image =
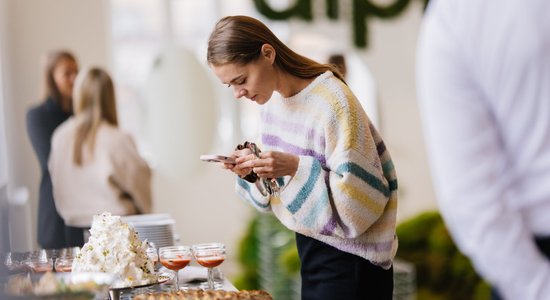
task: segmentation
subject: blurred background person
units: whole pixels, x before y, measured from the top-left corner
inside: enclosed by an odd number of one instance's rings
[[[74,55],[67,51],[60,50],[49,53],[46,57],[44,78],[45,94],[45,100],[39,105],[30,109],[26,116],[27,132],[40,165],[41,177],[39,192],[38,221],[38,242],[41,247],[47,249],[74,246],[66,241],[64,237],[65,225],[56,208],[53,197],[50,175],[47,166],[47,162],[50,152],[52,134],[57,127],[72,115],[72,96],[74,81],[78,71],[78,65]]]
[[[347,73],[347,68],[346,63],[345,56],[341,54],[331,54],[328,59],[328,63],[334,65],[341,74],[342,75],[344,79],[346,79]]]
[[[420,105],[433,178],[441,211],[453,237],[462,251],[471,258],[476,268],[494,287],[494,299],[550,299],[550,159],[550,17],[550,2],[543,0],[516,1],[510,0],[479,1],[475,0],[432,0],[429,5],[419,40],[417,75]]]
[[[91,68],[81,72],[76,82],[74,94],[75,115],[69,119],[55,131],[52,141],[52,149],[48,165],[51,175],[55,200],[60,214],[67,225],[71,227],[66,233],[67,241],[81,245],[85,242],[83,229],[90,228],[93,215],[106,211],[116,215],[128,215],[151,212],[151,171],[148,165],[140,155],[131,136],[118,128],[115,94],[113,83],[109,75],[100,68]]]

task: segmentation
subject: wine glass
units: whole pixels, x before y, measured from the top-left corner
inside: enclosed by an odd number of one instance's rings
[[[72,270],[72,265],[75,257],[79,254],[81,248],[77,247],[70,247],[68,248],[63,248],[59,250],[58,256],[54,260],[54,268],[56,272],[71,272]]]
[[[60,249],[58,257],[63,258],[61,257],[74,258],[80,253],[80,247],[76,246],[75,247],[71,247],[65,248]]]
[[[197,244],[192,246],[193,257],[194,256],[197,263],[204,267],[208,268],[208,290],[215,290],[214,282],[213,269],[221,264],[225,260],[226,252],[225,245],[221,243],[206,243],[202,244]]]
[[[39,273],[44,273],[49,271],[53,271],[54,268],[53,259],[49,257],[47,252],[44,248],[40,250],[32,251],[27,258],[23,263],[34,272]]]
[[[188,265],[191,261],[192,255],[190,247],[186,246],[169,246],[165,247],[161,247],[159,250],[159,256],[161,264],[167,268],[175,272],[175,290],[179,290],[179,280],[178,271]]]
[[[152,242],[147,241],[147,243],[146,254],[151,261],[152,261],[155,272],[158,271],[159,267],[159,258],[158,251],[154,243]]]
[[[9,271],[13,271],[21,269],[23,269],[23,267],[20,261],[15,257],[15,253],[9,252],[8,252],[5,257],[4,260],[4,264]]]
[[[72,266],[74,258],[72,257],[60,257],[55,260],[54,268],[56,272],[71,272],[72,270]]]

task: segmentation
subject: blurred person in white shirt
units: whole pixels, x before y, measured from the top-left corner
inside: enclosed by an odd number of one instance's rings
[[[66,232],[66,240],[81,246],[85,243],[84,231],[91,226],[93,216],[107,211],[115,215],[128,215],[151,212],[151,171],[145,160],[141,157],[131,136],[119,129],[118,124],[114,87],[111,78],[103,69],[91,68],[80,72],[76,80],[74,94],[74,115],[58,127],[54,132],[48,165],[52,180],[55,203],[58,211],[67,226],[83,229],[79,231]]]
[[[550,16],[550,2],[543,0],[516,1],[512,0],[431,0],[421,30],[417,58],[417,74],[419,99],[432,174],[441,211],[452,235],[461,250],[470,257],[479,273],[493,285],[493,299],[550,299]]]

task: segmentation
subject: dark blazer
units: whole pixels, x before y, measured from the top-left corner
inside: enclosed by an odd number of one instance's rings
[[[57,212],[53,197],[52,184],[48,168],[48,162],[51,146],[51,140],[54,130],[62,123],[70,117],[70,114],[64,112],[59,104],[54,102],[52,98],[49,98],[41,104],[28,110],[26,118],[27,130],[29,138],[39,161],[41,172],[41,179],[39,193],[38,220],[38,241],[41,247],[45,249],[57,249],[71,246],[66,243],[65,234],[65,225],[63,220]]]

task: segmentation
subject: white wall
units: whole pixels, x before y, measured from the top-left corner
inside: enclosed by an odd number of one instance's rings
[[[9,211],[8,205],[7,192],[8,170],[7,150],[5,130],[4,98],[3,61],[5,43],[4,42],[6,18],[4,5],[5,3],[0,1],[0,252],[5,252],[10,249],[9,236],[9,219],[7,215]],[[5,275],[0,272],[0,276]]]
[[[378,85],[381,129],[386,143],[394,161],[397,170],[399,189],[398,219],[403,220],[427,209],[436,209],[435,197],[432,186],[424,143],[420,117],[417,105],[415,83],[415,66],[416,44],[419,28],[423,12],[422,1],[411,1],[408,8],[397,18],[389,20],[382,20],[375,18],[371,18],[369,23],[370,45],[364,56]]]
[[[6,44],[5,42],[6,30],[6,14],[5,5],[4,1],[0,1],[0,186],[7,185],[8,177],[8,170],[7,149],[5,128],[5,124],[4,101],[5,97],[4,93],[5,89],[4,72],[5,71],[3,62],[5,61],[4,57]]]

